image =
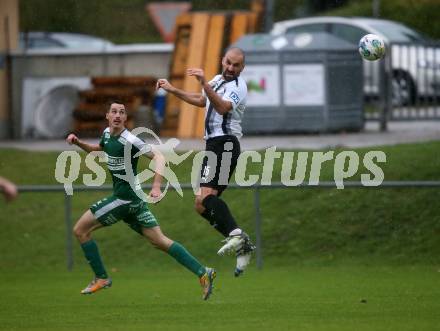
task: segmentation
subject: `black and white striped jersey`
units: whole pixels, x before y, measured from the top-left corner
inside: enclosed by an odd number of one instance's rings
[[[216,75],[209,83],[215,92],[225,100],[232,102],[232,110],[225,114],[221,115],[215,111],[208,98],[206,98],[205,125],[205,139],[226,135],[233,135],[239,138],[242,136],[242,130],[241,123],[246,104],[247,88],[246,82],[243,78],[239,77],[232,81],[228,82],[223,79],[222,75]],[[201,92],[206,96],[204,90]]]

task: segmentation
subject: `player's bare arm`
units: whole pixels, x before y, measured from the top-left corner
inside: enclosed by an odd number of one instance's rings
[[[153,178],[152,188],[149,194],[152,198],[159,198],[161,195],[161,185],[165,167],[165,158],[161,152],[156,149],[152,145],[152,151],[148,152],[143,155],[145,155],[154,162],[154,172],[155,174]]]
[[[70,133],[66,139],[66,142],[70,145],[76,145],[88,153],[94,151],[102,151],[102,147],[98,144],[90,144],[83,141],[78,138],[75,134],[71,133],[71,135]]]
[[[200,93],[193,92],[189,92],[176,88],[165,79],[159,79],[156,84],[156,89],[162,88],[166,91],[174,95],[184,101],[195,106],[200,107],[205,107],[206,103],[206,98]]]
[[[215,92],[209,84],[205,82],[202,86],[205,92],[207,97],[210,101],[210,102],[213,106],[215,111],[221,115],[223,115],[227,113],[233,109],[232,104],[230,101],[224,100]]]
[[[222,115],[232,110],[232,102],[224,100],[214,91],[210,85],[206,80],[203,70],[198,68],[192,68],[187,70],[187,74],[190,76],[193,76],[198,80],[206,94],[207,97],[210,101],[216,111],[221,115]]]

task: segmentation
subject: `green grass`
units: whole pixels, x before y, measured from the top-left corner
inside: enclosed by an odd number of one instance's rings
[[[338,330],[401,330],[435,330],[440,322],[438,312],[440,308],[438,280],[438,270],[424,266],[402,267],[283,267],[270,266],[258,271],[252,268],[243,278],[234,279],[229,270],[221,269],[215,284],[215,291],[208,302],[201,301],[201,291],[195,278],[176,267],[166,265],[161,268],[142,268],[122,270],[113,274],[114,284],[112,288],[90,296],[80,296],[79,291],[89,281],[89,275],[83,272],[37,272],[30,274],[0,274],[0,289],[2,296],[0,303],[0,330],[88,330],[92,331],[109,330],[257,330]]]
[[[214,295],[209,302],[203,302],[197,279],[162,252],[155,250],[143,239],[121,223],[94,233],[104,261],[115,283],[112,288],[92,296],[82,296],[78,293],[92,277],[78,244],[74,243],[74,271],[66,272],[64,208],[64,196],[59,193],[23,193],[11,205],[0,201],[0,252],[0,330],[228,330],[400,330],[434,330],[440,324],[439,311],[440,232],[439,189],[308,189],[286,188],[261,191],[261,207],[263,222],[263,270],[256,270],[255,262],[241,279],[233,279],[234,259],[215,255],[221,237],[193,212],[193,193],[187,190],[182,197],[171,191],[160,204],[151,207],[165,233],[185,245],[202,263],[216,267],[219,272]],[[386,180],[439,180],[439,142],[373,148],[387,153],[387,163],[382,165]],[[26,152],[10,149],[0,149],[0,173],[20,184],[56,184],[54,177],[55,163],[58,153],[48,152]],[[254,219],[253,190],[226,190],[224,196],[242,226],[254,237]],[[72,214],[74,221],[93,203],[110,192],[74,192]],[[188,182],[192,164],[190,159],[175,170],[181,182]],[[325,162],[321,174],[321,180],[332,180],[334,162]],[[253,164],[247,173],[256,174],[261,173],[262,164]],[[274,181],[279,180],[282,161],[276,161]],[[366,170],[362,165],[352,180],[358,180]],[[361,160],[368,149],[357,149]],[[81,174],[90,172],[83,166]]]
[[[367,261],[372,260],[409,264],[422,261],[431,265],[440,263],[440,244],[437,238],[440,233],[440,214],[437,207],[440,196],[440,190],[435,188],[411,189],[307,189],[285,188],[261,191],[261,208],[263,223],[263,252],[266,260],[281,256],[290,263],[301,264],[322,263],[327,264],[336,261]],[[3,225],[0,243],[0,268],[15,269],[27,269],[51,267],[64,267],[65,261],[64,196],[59,193],[23,193],[18,200],[11,204],[1,206],[0,221]],[[184,244],[197,256],[206,261],[211,261],[221,238],[208,224],[193,211],[193,193],[187,189],[182,197],[171,191],[160,204],[151,207],[165,233]],[[373,148],[386,152],[387,163],[382,165],[386,180],[438,180],[440,142]],[[39,153],[14,150],[0,150],[0,173],[21,184],[56,184],[54,177],[55,161],[58,153]],[[144,259],[157,260],[157,252],[143,244],[136,234],[126,228],[123,223],[97,232],[96,237],[105,255],[111,257],[114,262],[121,265],[141,264]],[[224,195],[240,225],[254,237],[254,194],[252,190],[227,190]],[[74,221],[93,203],[111,192],[74,192],[72,217]],[[190,160],[174,170],[181,182],[188,182],[192,164]],[[333,162],[326,162],[321,173],[321,180],[333,180]],[[279,180],[281,161],[275,163],[274,181]],[[249,173],[258,174],[261,170],[261,164],[256,164],[249,169]],[[82,261],[82,251],[75,245],[75,258]],[[361,167],[353,179],[358,180],[365,169]],[[368,149],[359,149],[360,160]],[[83,167],[82,173],[89,171]]]

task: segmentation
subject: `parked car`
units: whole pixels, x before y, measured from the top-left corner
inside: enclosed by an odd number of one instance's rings
[[[388,20],[356,17],[326,17],[312,17],[282,21],[275,23],[271,32],[272,35],[282,35],[319,32],[327,32],[347,41],[357,45],[362,36],[369,33],[375,34],[383,38],[387,46],[387,56],[391,56],[392,84],[392,104],[398,106],[413,103],[417,97],[430,97],[435,96],[440,97],[440,44],[434,46],[433,41],[414,30],[400,23]],[[379,78],[380,72],[379,61],[374,62],[364,61],[364,74],[365,78],[364,91],[367,96],[377,96],[379,92]]]
[[[115,45],[108,40],[88,35],[74,33],[48,32],[21,32],[20,35],[19,45],[20,49],[32,49],[55,48],[80,49],[86,50],[88,49],[95,50],[111,48]]]

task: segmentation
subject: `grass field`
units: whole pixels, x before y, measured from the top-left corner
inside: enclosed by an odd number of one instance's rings
[[[434,188],[416,189],[302,189],[287,189],[265,190],[261,191],[261,208],[263,223],[263,249],[265,258],[280,256],[293,263],[315,260],[329,262],[341,259],[372,259],[385,260],[401,264],[415,263],[440,264],[440,214],[438,208],[440,191]],[[12,204],[1,206],[0,221],[4,226],[0,235],[0,251],[9,252],[0,257],[0,266],[5,268],[64,267],[65,263],[64,248],[65,237],[64,216],[64,196],[59,193],[24,193]],[[209,261],[218,247],[220,238],[193,210],[193,193],[185,190],[183,198],[170,192],[161,203],[151,207],[165,232],[172,238],[180,240],[196,255]],[[440,142],[428,143],[378,147],[373,149],[385,151],[387,158],[386,164],[382,165],[386,180],[439,180],[440,159],[438,153]],[[0,149],[0,174],[10,178],[19,184],[56,184],[54,176],[55,163],[58,152],[28,152]],[[156,260],[156,255],[142,245],[133,245],[133,241],[138,242],[135,234],[126,230],[124,225],[120,224],[96,234],[101,247],[118,263],[124,264],[131,255],[127,251]],[[254,237],[254,198],[252,190],[227,190],[224,195],[240,224]],[[73,192],[73,222],[93,203],[111,192]],[[180,182],[190,182],[190,160],[175,169]],[[332,180],[333,162],[325,162],[321,174],[321,180]],[[258,174],[261,170],[261,164],[251,164],[248,174]],[[279,180],[281,164],[276,161],[273,181]],[[82,259],[81,251],[75,246],[75,259]],[[352,180],[359,180],[360,174],[365,171],[362,166]],[[357,149],[361,157],[368,149]],[[33,251],[29,252],[22,247],[31,247]],[[81,174],[89,172],[83,167]]]
[[[75,268],[72,273],[66,272],[63,194],[57,193],[23,193],[14,203],[6,205],[0,200],[0,294],[0,330],[309,330],[436,330],[440,324],[440,240],[439,190],[432,188],[419,189],[289,189],[263,190],[261,194],[264,270],[256,270],[255,263],[242,279],[234,279],[232,275],[234,259],[215,256],[221,239],[192,209],[193,194],[186,190],[182,198],[170,192],[160,204],[151,207],[166,234],[182,243],[205,264],[216,267],[219,271],[214,294],[208,302],[203,302],[197,279],[164,254],[151,248],[145,241],[121,224],[97,232],[94,236],[98,243],[105,263],[114,280],[113,288],[91,296],[82,296],[78,293],[92,277],[78,244],[74,245]],[[438,180],[440,165],[439,150],[440,142],[373,148],[387,153],[387,163],[383,165],[386,180]],[[54,171],[57,153],[42,153],[0,149],[0,173],[21,184],[55,184]],[[227,190],[224,196],[242,226],[254,237],[253,191],[249,190]],[[74,220],[92,203],[110,193],[100,192],[74,192],[72,216]],[[175,170],[180,182],[189,182],[190,160]],[[332,180],[333,161],[323,166],[321,180]],[[248,172],[253,174],[261,172],[261,165],[255,164]],[[280,162],[276,162],[274,181],[279,180]],[[362,167],[352,180],[359,180]],[[358,149],[361,158],[368,149]]]
[[[349,267],[345,266],[317,267],[267,267],[260,271],[253,269],[243,278],[233,279],[230,270],[222,268],[216,280],[215,292],[207,303],[202,301],[197,280],[189,274],[176,267],[166,265],[158,271],[141,268],[121,271],[113,274],[114,284],[112,288],[90,296],[80,296],[79,291],[90,275],[83,272],[37,272],[30,274],[1,274],[0,279],[0,290],[2,294],[0,309],[0,330],[94,330],[262,330],[351,330],[436,330],[440,324],[440,302],[439,271],[431,267],[418,266],[408,267]]]

